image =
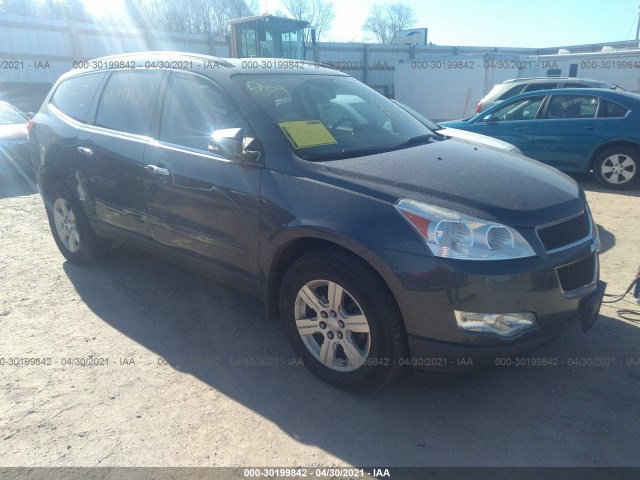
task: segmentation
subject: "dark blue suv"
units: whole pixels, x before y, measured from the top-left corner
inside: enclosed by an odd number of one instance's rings
[[[268,316],[280,319],[295,351],[314,374],[335,386],[352,391],[378,389],[407,367],[450,373],[490,363],[546,343],[579,321],[586,332],[596,318],[605,286],[599,280],[597,230],[582,190],[572,179],[551,168],[518,155],[437,134],[383,96],[345,74],[310,63],[278,59],[227,60],[191,54],[156,52],[101,58],[60,77],[30,125],[31,154],[55,242],[68,261],[86,265],[105,258],[113,240],[125,242],[204,273],[264,300]]]

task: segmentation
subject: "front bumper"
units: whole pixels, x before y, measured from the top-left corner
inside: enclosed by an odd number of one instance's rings
[[[459,372],[495,363],[500,359],[524,353],[551,342],[570,326],[580,321],[584,331],[589,329],[597,316],[606,285],[599,281],[599,266],[596,242],[588,242],[545,258],[536,257],[504,262],[476,262],[449,260],[381,249],[368,252],[370,262],[380,262],[377,266],[393,293],[402,314],[407,334],[409,356],[402,363],[415,368],[437,372]],[[534,312],[538,325],[510,338],[501,337],[495,334],[468,332],[457,326],[454,310],[485,313]],[[594,267],[593,280],[572,291],[563,291],[558,271],[564,267],[593,257]]]
[[[507,360],[524,353],[529,352],[547,344],[554,340],[576,322],[580,323],[584,332],[588,331],[595,321],[597,317],[605,290],[606,283],[599,281],[596,292],[584,298],[578,311],[575,315],[565,318],[557,327],[544,334],[539,334],[526,339],[498,345],[465,345],[431,340],[411,335],[407,337],[409,349],[411,355],[406,363],[413,367],[438,373],[460,373],[475,368],[492,365],[508,365],[513,364]],[[549,358],[539,359],[541,365],[559,365],[562,360]],[[536,364],[524,360],[522,364]]]

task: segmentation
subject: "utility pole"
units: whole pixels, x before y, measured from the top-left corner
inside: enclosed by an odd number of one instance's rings
[[[638,8],[638,21],[636,33],[636,41],[638,41],[640,36],[640,5]]]

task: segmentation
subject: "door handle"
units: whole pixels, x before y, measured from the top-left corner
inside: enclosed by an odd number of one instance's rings
[[[145,169],[147,172],[162,176],[166,176],[170,175],[170,171],[168,169],[154,165],[147,165],[146,164]]]
[[[87,147],[78,146],[77,149],[78,152],[86,156],[92,156],[93,154],[93,150]]]
[[[516,127],[515,130],[519,132],[529,131],[530,129],[530,127]]]
[[[585,126],[584,129],[590,130],[594,130],[595,128],[595,126],[593,125],[587,125],[589,126]]]

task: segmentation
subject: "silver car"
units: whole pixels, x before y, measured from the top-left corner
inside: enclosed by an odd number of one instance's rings
[[[488,94],[479,101],[476,105],[476,112],[480,113],[493,105],[519,94],[534,91],[561,88],[606,88],[610,89],[621,88],[616,85],[608,82],[590,79],[570,77],[537,77],[533,78],[527,78],[511,79],[495,85]]]

